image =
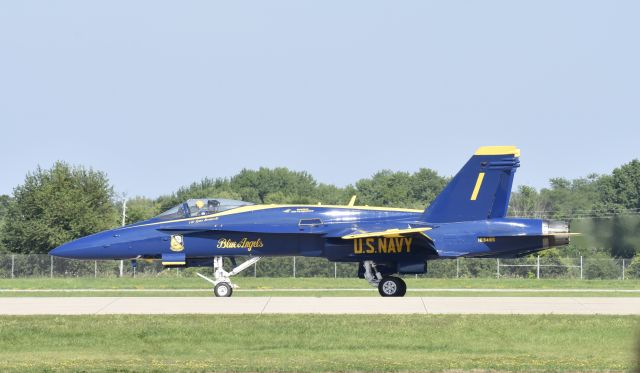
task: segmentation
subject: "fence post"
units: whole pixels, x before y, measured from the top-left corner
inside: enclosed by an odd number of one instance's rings
[[[622,262],[622,280],[625,280],[625,260],[623,257]]]
[[[498,257],[497,259],[497,277],[499,280],[500,276],[500,261]]]
[[[538,279],[540,279],[540,257],[538,254],[537,258],[536,273],[537,280]]]
[[[258,262],[254,263],[254,278],[257,277],[257,263]]]
[[[125,260],[120,260],[119,267],[119,277],[121,278],[123,277],[124,261]]]
[[[14,276],[15,260],[15,254],[12,254],[11,259],[11,277],[13,280]]]
[[[296,278],[296,256],[293,256],[293,278]]]
[[[53,278],[53,261],[54,257],[52,256],[50,256],[50,278]]]
[[[334,262],[334,278],[337,278],[337,262]]]
[[[459,278],[459,258],[456,258],[456,278]]]
[[[94,278],[97,278],[97,260],[95,260],[94,263]]]
[[[580,278],[582,281],[583,277],[583,257],[581,254],[580,259]]]

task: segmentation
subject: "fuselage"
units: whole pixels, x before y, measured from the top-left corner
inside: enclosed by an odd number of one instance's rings
[[[537,219],[506,218],[514,173],[519,166],[520,150],[513,146],[480,147],[425,210],[355,206],[355,195],[347,206],[305,205],[254,205],[248,202],[216,198],[190,199],[149,220],[82,238],[63,245],[51,251],[52,255],[81,259],[161,259],[164,266],[213,266],[214,280],[199,275],[214,284],[214,295],[228,297],[234,292],[231,277],[264,257],[275,256],[295,256],[322,257],[334,262],[358,262],[358,276],[377,288],[381,296],[405,296],[407,285],[397,274],[421,274],[426,272],[428,260],[461,257],[508,257],[521,256],[550,247],[567,245],[570,237],[568,224]],[[241,256],[250,257],[228,273],[224,268],[223,257],[232,257],[231,263],[236,265],[234,258]]]
[[[360,262],[365,260],[417,262],[435,259],[471,256],[513,256],[544,249],[552,243],[545,242],[544,221],[537,219],[503,218],[435,224],[424,220],[424,211],[418,210],[356,206],[296,205],[248,205],[208,215],[165,220],[158,217],[75,240],[54,249],[52,255],[80,259],[133,259],[138,258],[159,259],[172,254],[184,255],[187,265],[208,265],[207,259],[216,256],[296,256],[325,257],[331,261]],[[362,227],[379,231],[400,227],[429,227],[430,229],[419,235],[391,237],[342,238],[349,232],[358,232]]]
[[[568,224],[537,219],[506,218],[515,171],[520,165],[520,150],[514,146],[488,146],[479,148],[425,210],[354,206],[356,196],[345,206],[309,205],[254,205],[247,202],[216,198],[191,199],[168,210],[154,218],[127,226],[99,233],[70,242],[50,251],[52,255],[80,259],[161,259],[164,266],[213,266],[215,280],[209,279],[217,296],[231,296],[233,287],[230,277],[257,262],[262,256],[294,256],[323,257],[334,262],[358,262],[358,277],[364,278],[384,296],[404,296],[407,288],[403,280],[394,274],[424,274],[429,260],[460,257],[508,257],[521,256],[550,247],[567,245],[570,237]],[[229,272],[224,270],[223,257],[251,257]]]

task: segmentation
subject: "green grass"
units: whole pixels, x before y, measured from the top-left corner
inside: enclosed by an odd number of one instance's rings
[[[621,280],[514,279],[435,279],[406,277],[409,290],[407,295],[412,296],[640,296],[640,292],[617,292],[617,290],[640,290],[640,280]],[[109,290],[105,292],[0,292],[0,296],[211,296],[210,284],[199,278],[189,277],[162,277],[114,278],[36,278],[0,279],[0,289],[28,290],[47,289],[92,289]],[[364,280],[354,278],[267,278],[238,277],[233,280],[243,289],[235,294],[239,296],[378,296]],[[512,289],[520,292],[458,292],[420,291],[414,289],[449,289]],[[273,289],[335,289],[332,291],[281,292]],[[555,289],[572,289],[572,292],[537,292],[542,290],[553,290]],[[609,290],[606,292],[588,292],[584,289]],[[202,290],[195,292],[181,292],[180,289]],[[131,292],[120,291],[124,289],[137,289],[142,291]],[[521,292],[527,289],[536,290],[536,292]],[[165,290],[163,292],[147,291],[157,289]],[[359,291],[348,291],[343,289],[362,289]]]
[[[108,371],[114,372],[235,371],[477,371],[630,371],[635,369],[640,317],[596,316],[552,316],[366,315],[332,316],[310,315],[232,315],[226,316],[178,315],[172,316],[20,316],[0,317],[0,372],[72,371],[79,372]]]

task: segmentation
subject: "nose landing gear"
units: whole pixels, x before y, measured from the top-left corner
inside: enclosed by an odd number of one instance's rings
[[[213,263],[214,269],[214,278],[213,280],[199,273],[195,273],[199,276],[214,285],[214,295],[217,297],[231,297],[233,293],[233,289],[238,286],[231,282],[230,277],[236,275],[257,262],[262,257],[253,257],[239,265],[229,272],[225,271],[223,267],[223,257],[214,257]]]

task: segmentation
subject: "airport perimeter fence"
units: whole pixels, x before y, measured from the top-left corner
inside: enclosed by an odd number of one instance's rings
[[[465,258],[436,260],[427,262],[427,273],[415,277],[440,278],[528,278],[539,279],[543,278],[586,279],[640,279],[640,260],[584,257],[568,258],[531,256],[515,259]],[[129,261],[123,261],[122,272],[120,266],[121,262],[112,260],[96,261],[84,261],[59,258],[46,255],[38,255],[0,254],[0,278],[59,277],[94,277],[98,278],[126,276],[130,277],[141,276],[195,276],[196,272],[212,274],[212,268],[166,268],[158,261],[150,261],[138,260],[134,268]],[[244,271],[238,276],[265,277],[332,277],[339,278],[356,276],[358,267],[357,263],[334,263],[322,258],[296,257],[266,257]],[[226,258],[225,267],[229,271],[233,264]]]

